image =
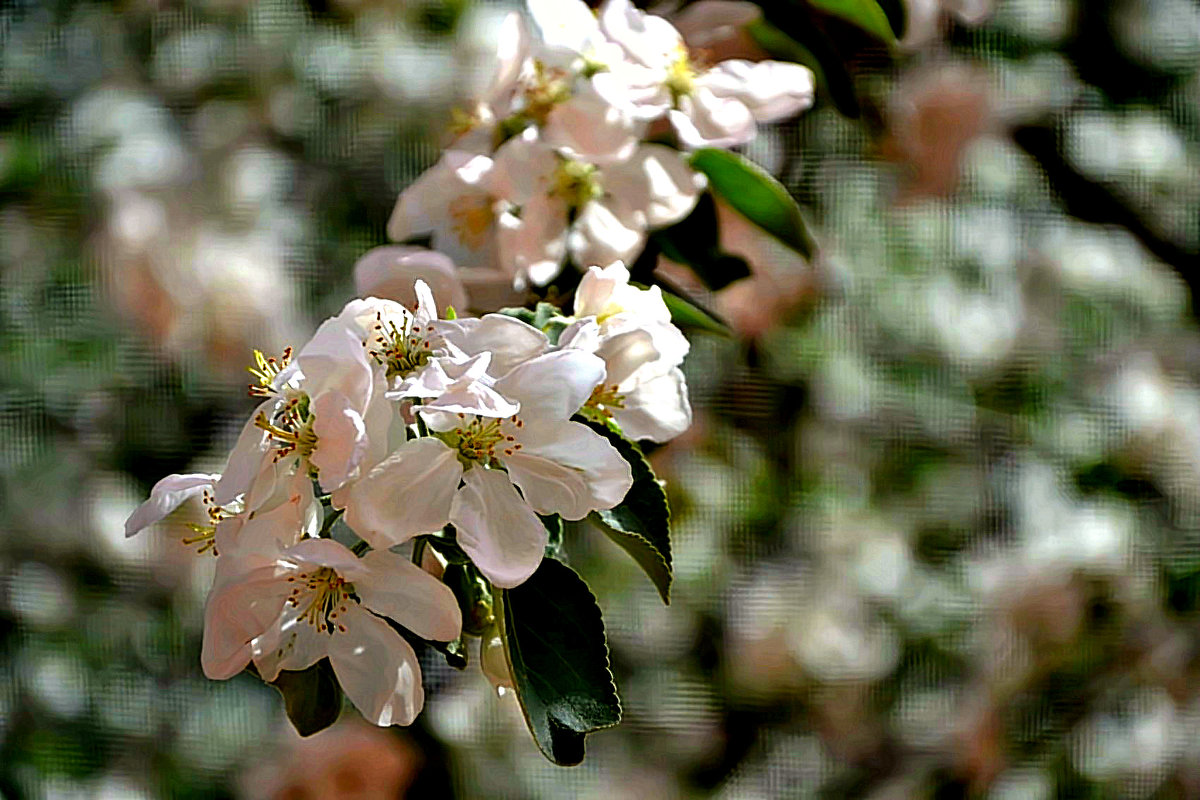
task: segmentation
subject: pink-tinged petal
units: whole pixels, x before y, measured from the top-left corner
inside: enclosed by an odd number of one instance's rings
[[[558,513],[567,519],[580,519],[592,510],[610,508],[622,502],[632,483],[632,473],[629,465],[604,437],[580,423],[566,422],[537,425],[526,425],[521,432],[522,449],[504,457],[503,462],[513,480],[522,490],[530,505],[542,513]]]
[[[281,560],[294,563],[303,567],[329,567],[349,582],[355,580],[365,571],[360,558],[348,548],[332,538],[307,538],[282,551]]]
[[[227,505],[248,491],[262,469],[264,459],[269,459],[270,448],[266,433],[255,425],[255,418],[261,413],[271,416],[277,404],[276,399],[269,399],[258,406],[244,426],[231,452],[226,466],[220,479],[214,487],[214,500],[217,505]]]
[[[737,0],[700,0],[680,10],[678,14],[672,17],[675,25],[687,42],[690,47],[705,47],[736,36],[741,29],[762,17],[762,10],[754,3]]]
[[[368,250],[355,264],[353,270],[356,291],[362,297],[372,296],[394,300],[410,308],[416,303],[414,280],[421,279],[428,283],[441,310],[449,304],[460,311],[468,306],[467,296],[453,260],[443,253],[423,248],[397,245],[385,245]]]
[[[311,488],[308,499],[298,495],[293,501],[278,503],[272,508],[238,516],[221,522],[216,527],[215,539],[218,552],[223,556],[232,554],[242,559],[250,553],[277,556],[281,550],[297,543],[302,537],[313,532],[319,505],[311,496]]]
[[[322,487],[327,493],[336,490],[357,474],[358,468],[366,453],[369,442],[365,424],[358,410],[351,403],[350,399],[338,392],[330,391],[316,397],[310,407],[313,414],[313,430],[317,438],[316,447],[309,456],[309,462],[318,469],[318,479]]]
[[[328,655],[329,633],[317,630],[305,617],[307,606],[304,602],[294,606],[285,602],[282,616],[261,636],[256,638],[251,645],[253,660],[261,678],[269,682],[276,679],[281,670],[297,671],[306,669]]]
[[[460,198],[484,194],[484,187],[492,166],[491,158],[465,151],[448,150],[434,166],[422,174],[401,193],[387,225],[387,236],[395,242],[437,230],[444,224],[450,205]]]
[[[449,520],[451,504],[462,474],[462,466],[455,451],[436,438],[429,437],[412,440],[403,445],[361,479],[350,486],[345,498],[345,521],[356,533],[375,548],[384,549],[404,542],[416,535],[440,530]]]
[[[635,119],[631,110],[610,103],[595,91],[590,82],[585,82],[571,97],[553,108],[540,132],[545,142],[559,148],[564,155],[573,158],[581,158],[596,164],[625,160],[631,156],[646,125]]]
[[[514,280],[514,284],[544,285],[560,273],[567,253],[568,220],[566,204],[561,197],[541,194],[532,198],[521,208],[519,216],[511,212],[504,212],[498,220],[497,241],[500,265]]]
[[[221,476],[216,474],[171,474],[158,481],[151,490],[149,498],[132,513],[125,523],[125,533],[128,537],[163,519],[192,497],[198,496],[210,489]]]
[[[624,408],[611,410],[617,422],[628,437],[635,440],[646,439],[657,442],[665,442],[685,432],[691,426],[692,414],[684,375],[677,367],[666,373],[639,384],[635,390],[624,398]]]
[[[559,62],[570,56],[577,56],[585,51],[591,42],[599,37],[599,27],[596,18],[588,6],[581,0],[527,0],[527,8],[540,33],[543,47],[560,54]]]
[[[302,387],[311,399],[332,391],[338,392],[348,398],[350,407],[360,411],[366,406],[374,384],[374,367],[363,345],[363,337],[358,325],[352,323],[352,318],[339,316],[323,322],[313,337],[297,354],[294,364],[299,366],[304,376]]]
[[[220,680],[228,679],[242,670],[250,662],[252,641],[266,631],[279,617],[291,586],[277,577],[275,565],[256,568],[233,579],[215,584],[206,602],[201,661],[204,673],[209,679]],[[232,556],[223,555],[219,559],[226,559]]]
[[[809,69],[801,65],[775,61],[754,62],[731,58],[718,64],[698,78],[697,85],[708,90],[716,97],[735,99],[744,105],[758,122],[773,122],[793,115],[810,107],[814,99],[814,77]]]
[[[390,618],[422,638],[427,640],[450,641],[460,636],[462,624],[461,613],[453,592],[445,584],[405,558],[385,550],[376,549],[367,553],[361,560],[366,571],[354,581],[355,590],[365,607],[376,613]]]
[[[605,373],[604,362],[594,355],[575,349],[549,352],[518,365],[496,382],[495,387],[501,394],[522,404],[520,416],[527,421],[553,420],[564,421],[570,418],[587,400],[596,386],[603,381]]]
[[[500,314],[487,314],[482,317],[434,323],[437,331],[449,342],[469,355],[491,353],[491,359],[487,372],[498,379],[517,365],[544,353],[549,347],[549,341],[543,332],[520,320]]]
[[[605,188],[614,197],[630,207],[644,210],[644,226],[652,229],[675,223],[687,216],[694,207],[706,183],[704,176],[691,168],[684,156],[680,152],[662,145],[649,144],[641,146],[629,161],[606,168],[604,174]]]
[[[600,345],[600,328],[594,317],[585,317],[570,324],[560,335],[558,343],[559,349],[577,349],[585,352],[594,353]]]
[[[449,518],[456,528],[460,545],[484,575],[495,585],[502,588],[512,588],[523,582],[535,571],[543,556],[548,537],[546,529],[513,485],[507,474],[501,471],[475,467],[466,471],[463,477],[464,485],[455,496]]]
[[[497,149],[490,179],[490,186],[494,196],[523,207],[535,197],[547,194],[553,187],[553,177],[559,165],[559,158],[554,149],[539,139],[537,129],[531,128],[509,139]]]
[[[726,149],[748,143],[755,137],[757,130],[754,117],[744,103],[733,97],[719,97],[706,88],[700,87],[691,96],[683,98],[679,109],[670,111],[668,116],[679,137],[680,142],[687,150],[710,147]]]
[[[340,630],[331,637],[328,646],[329,657],[341,688],[366,719],[379,726],[407,725],[412,723],[423,706],[424,696],[418,659],[411,646],[385,622],[352,603],[343,619],[344,631]]]
[[[588,267],[577,288],[574,300],[574,311],[576,316],[594,316],[601,319],[625,309],[612,303],[614,298],[618,297],[620,290],[628,285],[630,274],[626,266],[619,260],[605,267],[594,265]]]

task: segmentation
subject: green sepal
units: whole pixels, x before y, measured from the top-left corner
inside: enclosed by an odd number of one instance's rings
[[[838,17],[860,28],[881,41],[890,44],[895,41],[895,34],[891,20],[876,0],[808,0],[811,6],[831,15]]]
[[[733,152],[711,148],[703,148],[693,153],[690,160],[693,167],[707,176],[712,190],[747,219],[794,249],[806,259],[811,260],[815,252],[815,245],[808,234],[798,205],[783,185],[756,164]]]
[[[313,665],[301,671],[284,670],[269,684],[279,691],[284,700],[287,716],[299,735],[305,737],[316,733],[334,724],[342,711],[342,691],[328,659],[324,658]]]
[[[466,633],[477,637],[494,625],[494,593],[491,584],[473,564],[449,563],[445,569],[442,580],[453,591],[462,615],[462,629]]]
[[[604,533],[631,556],[648,576],[665,604],[670,604],[670,591],[673,578],[670,542],[670,511],[666,493],[640,449],[635,443],[604,425],[577,417],[577,419],[605,437],[631,466],[633,483],[622,502],[612,509],[594,511],[588,516]]]
[[[534,323],[535,315],[533,310],[521,307],[504,307],[495,312],[499,314],[515,318],[532,325]]]
[[[565,767],[583,761],[586,734],[617,725],[621,719],[621,707],[610,665],[607,644],[600,609],[585,582],[569,567],[553,559],[543,559],[537,571],[521,585],[498,593],[502,639],[506,659],[523,715],[538,747],[551,762]]]

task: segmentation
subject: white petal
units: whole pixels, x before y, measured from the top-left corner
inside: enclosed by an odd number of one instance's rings
[[[594,317],[589,316],[577,320],[564,329],[560,335],[558,343],[558,349],[575,349],[594,354],[600,345],[600,328]]]
[[[540,32],[544,47],[572,54],[579,54],[584,52],[599,33],[599,26],[596,18],[587,5],[581,0],[527,0],[527,7]]]
[[[594,316],[600,319],[625,309],[611,307],[611,300],[620,287],[627,286],[630,278],[630,273],[624,264],[618,261],[603,268],[597,265],[589,266],[584,274],[576,291],[574,302],[574,309],[576,316]]]
[[[566,421],[581,407],[604,377],[604,363],[598,357],[577,349],[550,352],[516,366],[507,375],[496,382],[495,387],[502,395],[521,403],[521,417],[529,421],[551,420]]]
[[[487,371],[494,377],[501,377],[518,364],[542,354],[549,348],[549,341],[543,332],[520,320],[500,314],[487,314],[480,318],[470,318],[436,323],[437,330],[446,340],[468,354],[490,353],[492,357]]]
[[[534,197],[522,207],[520,217],[507,211],[498,219],[497,242],[501,267],[519,283],[531,282],[543,286],[560,273],[566,255],[568,225],[566,204],[560,197],[542,194]]]
[[[606,0],[600,11],[600,26],[608,37],[622,46],[632,59],[646,66],[654,68],[665,68],[675,60],[680,53],[685,53],[682,37],[668,21],[655,15],[645,13],[634,7],[630,0]]]
[[[811,106],[814,98],[814,80],[812,72],[806,67],[796,64],[774,61],[753,62],[737,59],[731,59],[719,63],[698,78],[697,85],[706,88],[717,97],[734,98],[744,104],[758,122],[773,122],[793,115]]]
[[[691,168],[681,153],[664,145],[642,145],[630,160],[619,165],[610,165],[604,172],[604,184],[607,191],[626,205],[644,210],[646,227],[655,228],[675,223],[690,213],[705,185],[704,176]]]
[[[644,210],[625,201],[625,197],[607,197],[586,203],[578,213],[571,227],[567,242],[567,247],[575,264],[589,266],[619,260],[632,260],[642,251],[645,241]]]
[[[275,566],[263,566],[228,582],[215,584],[206,602],[201,659],[204,674],[211,679],[220,680],[228,679],[242,670],[250,660],[252,640],[264,633],[280,616],[285,598],[290,592],[290,585],[278,579]],[[233,558],[223,554],[220,559]]]
[[[683,98],[679,109],[670,111],[668,116],[679,137],[681,143],[687,149],[710,147],[726,149],[748,143],[756,136],[755,117],[739,98],[718,96],[706,87],[700,86],[691,96]]]
[[[536,129],[529,128],[521,134],[513,137],[500,146],[495,154],[490,183],[493,195],[522,207],[536,196],[546,194],[552,187],[553,176],[559,165],[559,160],[553,148],[540,140]]]
[[[541,561],[548,538],[546,529],[504,472],[476,467],[466,471],[463,477],[464,485],[455,496],[449,517],[457,530],[458,542],[483,574],[499,588],[514,588],[532,575]]]
[[[649,332],[643,329],[632,329],[604,338],[595,353],[605,361],[606,369],[605,384],[619,386],[645,366],[658,360],[660,355],[654,346],[653,338]]]
[[[210,489],[221,476],[216,474],[171,474],[158,481],[151,490],[149,498],[132,513],[125,523],[125,533],[128,537],[163,519],[192,497],[197,496]]]
[[[647,439],[657,442],[664,442],[686,431],[691,426],[692,416],[685,379],[681,371],[676,368],[667,373],[640,384],[632,393],[625,396],[624,409],[613,409],[612,413],[625,434],[632,439]]]
[[[402,543],[416,535],[440,530],[449,520],[451,503],[462,473],[462,467],[455,452],[438,439],[429,437],[412,440],[404,444],[363,478],[351,485],[345,497],[346,523],[361,537],[378,550]]]
[[[289,501],[276,503],[273,507],[250,514],[243,514],[218,524],[215,536],[217,549],[223,559],[227,555],[242,558],[251,553],[276,556],[283,549],[296,544],[303,536],[312,532],[319,504],[315,500],[309,487],[307,497],[298,492]],[[291,481],[283,486],[296,485],[296,481]],[[305,476],[301,476],[302,480],[312,486]]]
[[[411,724],[423,706],[424,696],[418,659],[411,646],[381,619],[352,604],[342,620],[346,630],[335,633],[330,639],[328,647],[330,661],[342,689],[363,716],[376,725]]]
[[[276,679],[282,670],[298,671],[306,669],[327,655],[330,636],[328,632],[316,629],[306,617],[306,604],[292,605],[285,602],[282,613],[279,618],[267,631],[252,642],[252,652],[256,668],[262,680],[270,682]]]
[[[220,479],[214,487],[214,502],[218,505],[227,505],[248,491],[262,469],[264,459],[269,459],[270,448],[266,433],[255,425],[255,419],[260,412],[271,416],[278,402],[274,399],[269,399],[256,408],[242,430],[230,454],[228,461]]]
[[[376,613],[389,617],[420,637],[428,640],[449,641],[459,637],[462,628],[461,612],[454,595],[450,588],[404,557],[378,548],[367,553],[362,559],[366,572],[354,581],[355,591],[361,598],[365,607]]]
[[[365,408],[373,388],[374,378],[374,364],[369,358],[363,345],[364,338],[357,322],[359,304],[355,303],[340,314],[323,322],[312,338],[296,355],[294,362],[303,372],[302,388],[312,399],[331,391],[341,392],[348,400],[350,407],[360,411]]]
[[[364,571],[361,561],[349,548],[333,539],[327,538],[306,538],[282,552],[281,558],[296,564],[331,568],[344,578],[350,581],[357,579]]]
[[[631,467],[606,439],[586,426],[575,422],[553,424],[526,425],[519,440],[523,449],[504,457],[504,464],[509,470],[513,482],[520,486],[530,504],[541,513],[558,513],[568,519],[580,519],[592,510],[610,508],[622,502],[632,483]]]
[[[360,464],[366,453],[369,441],[365,424],[359,412],[351,403],[350,399],[335,391],[330,391],[317,396],[311,405],[313,416],[313,430],[317,437],[317,443],[308,460],[318,469],[318,479],[325,492],[335,491],[356,475]]]

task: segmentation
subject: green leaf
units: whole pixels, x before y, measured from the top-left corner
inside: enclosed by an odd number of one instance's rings
[[[723,336],[730,336],[730,331],[723,322],[710,312],[687,299],[663,290],[662,297],[671,314],[672,322],[681,328],[701,330]]]
[[[666,493],[645,457],[635,443],[602,424],[579,419],[606,438],[630,464],[633,475],[633,484],[623,501],[614,508],[592,512],[588,517],[640,565],[656,588],[665,604],[670,604],[670,589],[673,578],[669,532],[670,514]]]
[[[889,24],[897,39],[905,35],[907,28],[907,11],[903,0],[878,0],[879,5],[887,17]]]
[[[500,314],[518,319],[529,324],[533,324],[535,318],[535,314],[532,310],[521,307],[504,307],[495,312]]]
[[[322,659],[309,668],[299,671],[281,671],[276,679],[270,684],[280,692],[284,699],[287,716],[300,736],[309,736],[330,726],[336,721],[342,709],[342,692],[328,659]]]
[[[719,233],[715,204],[710,193],[705,192],[700,197],[693,211],[683,220],[670,227],[653,232],[649,241],[667,258],[690,267],[700,280],[710,289],[716,291],[735,281],[750,275],[749,266],[740,258],[724,253],[720,249],[718,237]]]
[[[887,15],[875,0],[807,0],[812,6],[825,12],[843,19],[866,31],[887,44],[894,42],[895,38],[892,26]]]
[[[705,148],[696,151],[691,158],[691,165],[708,177],[711,188],[736,210],[748,219],[794,249],[807,259],[811,259],[816,249],[806,230],[799,207],[784,187],[763,169],[736,153],[712,148]]]
[[[572,569],[553,559],[544,559],[535,574],[517,587],[499,592],[501,635],[514,687],[528,726],[540,751],[553,763],[564,766],[579,764],[584,758],[585,735],[620,723],[621,708],[608,658],[608,649],[599,607],[586,584]]]

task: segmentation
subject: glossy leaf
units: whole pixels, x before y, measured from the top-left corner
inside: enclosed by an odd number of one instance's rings
[[[668,500],[663,486],[657,479],[649,463],[636,444],[605,425],[587,420],[589,427],[604,436],[631,465],[634,482],[624,500],[615,508],[592,512],[589,518],[640,565],[655,586],[665,604],[670,604],[670,590],[673,577],[670,542],[670,514]]]
[[[540,750],[550,761],[563,766],[579,764],[584,757],[585,735],[621,722],[621,708],[610,666],[607,645],[599,607],[585,582],[569,567],[553,559],[544,559],[535,574],[517,587],[499,593],[501,633],[513,685],[528,726]]]
[[[729,328],[712,313],[703,308],[684,297],[673,294],[664,290],[661,295],[671,315],[672,322],[679,328],[700,330],[724,336],[730,336]]]
[[[798,205],[785,188],[765,170],[736,153],[712,148],[697,150],[691,157],[692,166],[707,176],[713,191],[749,220],[794,249],[807,259],[811,259],[815,251],[815,246],[808,234]]]

